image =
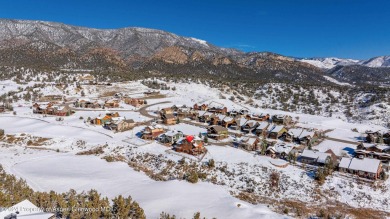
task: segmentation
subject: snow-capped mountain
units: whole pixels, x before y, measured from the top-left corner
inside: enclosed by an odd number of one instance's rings
[[[67,47],[74,50],[81,50],[87,47],[96,46],[101,46],[110,48],[119,51],[121,55],[125,56],[132,55],[138,55],[144,57],[149,56],[166,47],[173,46],[185,46],[201,50],[217,52],[222,54],[239,53],[237,50],[220,48],[212,45],[205,41],[190,37],[183,37],[175,34],[160,30],[135,27],[116,29],[98,29],[73,26],[55,22],[20,20],[0,19],[0,47],[16,46],[38,41],[52,44],[59,47]]]
[[[322,69],[331,69],[337,66],[344,66],[357,65],[375,68],[378,67],[390,67],[390,56],[378,56],[380,57],[376,57],[366,60],[362,60],[348,59],[336,58],[332,57],[326,58],[310,58],[296,59],[302,62],[308,63]]]
[[[328,58],[310,58],[298,59],[302,62],[308,63],[315,66],[319,68],[325,69],[329,69],[333,68],[337,66],[341,66],[354,65],[359,63],[361,61],[359,60],[349,59],[345,59],[330,57]]]
[[[362,61],[361,64],[368,67],[390,67],[390,56],[378,56],[380,57],[375,57],[365,61]]]

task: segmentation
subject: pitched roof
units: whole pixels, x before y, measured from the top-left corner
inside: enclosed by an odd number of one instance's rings
[[[303,131],[303,129],[299,128],[292,128],[294,129],[289,129],[289,133],[293,136],[295,137],[299,137]]]
[[[269,125],[269,123],[267,122],[260,122],[258,127],[255,129],[264,129],[268,127]]]
[[[223,115],[218,115],[218,119],[221,120],[222,120],[227,116]]]
[[[268,149],[271,150],[272,150],[278,153],[283,153],[283,152],[287,154],[291,152],[290,151],[294,148],[292,145],[288,145],[283,143],[278,143]]]
[[[351,158],[342,158],[341,163],[340,161],[339,167],[351,169],[357,171],[362,171],[372,173],[377,173],[378,169],[380,165],[381,161],[377,159],[363,158],[365,159]]]
[[[327,157],[331,157],[331,154],[326,153],[317,151],[310,150],[304,149],[301,155],[301,157],[305,157],[315,159],[317,159],[317,162],[321,163],[325,163]]]
[[[275,125],[269,125],[267,129],[268,132],[271,132],[275,127]]]
[[[299,137],[302,138],[307,137],[310,136],[308,137],[313,137],[315,133],[316,132],[310,131],[308,131],[304,129],[300,135]]]
[[[222,126],[215,125],[210,127],[211,128],[212,128],[216,131],[218,132],[227,131],[228,129]]]
[[[339,164],[339,168],[344,168],[348,169],[351,161],[352,159],[353,158],[349,158],[343,157],[340,162]]]
[[[285,127],[282,125],[278,125],[274,127],[271,131],[272,132],[279,132]]]
[[[237,120],[237,125],[239,125],[240,126],[245,124],[248,120],[244,118],[239,118],[241,119]]]
[[[167,119],[172,119],[176,117],[172,114],[164,114],[164,117]]]
[[[251,137],[253,138],[247,138],[249,139],[245,142],[249,145],[253,145],[256,141],[258,138],[254,137],[255,138]]]
[[[247,120],[245,124],[242,125],[249,125],[251,127],[256,126],[254,125],[258,124],[258,121],[252,120],[248,120],[248,122]]]
[[[232,121],[233,119],[234,118],[230,117],[227,116],[223,118],[223,121],[228,122]]]

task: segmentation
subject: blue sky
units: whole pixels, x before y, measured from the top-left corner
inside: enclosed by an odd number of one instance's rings
[[[99,28],[116,28],[134,26],[161,29],[180,35],[194,37],[205,40],[218,46],[237,48],[246,51],[269,51],[296,57],[337,57],[363,59],[383,55],[390,55],[390,1],[384,0],[244,0],[237,1],[223,0],[173,0],[169,1],[157,0],[113,0],[109,1],[71,0],[0,0],[0,17],[5,18],[55,21],[75,25]]]

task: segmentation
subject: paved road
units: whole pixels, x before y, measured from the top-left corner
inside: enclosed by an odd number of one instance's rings
[[[149,114],[149,111],[148,113],[147,108],[149,108],[149,107],[162,104],[171,103],[171,101],[162,101],[164,102],[160,102],[152,104],[146,105],[142,107],[138,110],[140,113],[142,115],[146,117],[153,118],[151,119],[158,118],[158,116],[156,116]]]

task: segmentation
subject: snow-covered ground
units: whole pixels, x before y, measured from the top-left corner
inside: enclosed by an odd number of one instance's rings
[[[203,216],[210,218],[214,217],[221,218],[287,218],[271,211],[266,206],[249,204],[232,197],[227,190],[222,187],[211,184],[202,182],[195,184],[175,180],[166,182],[154,181],[141,172],[135,171],[125,164],[121,162],[109,163],[97,157],[91,156],[77,156],[69,153],[41,152],[29,150],[23,150],[27,155],[21,154],[17,157],[9,155],[11,157],[6,156],[2,150],[2,163],[8,160],[12,157],[15,164],[7,167],[7,171],[12,173],[27,180],[28,184],[36,190],[43,191],[48,191],[53,190],[59,192],[65,192],[72,188],[79,192],[91,189],[96,189],[103,195],[112,198],[120,194],[125,196],[130,195],[142,206],[145,211],[148,218],[157,218],[162,211],[172,213],[182,217],[191,218],[194,212],[200,211]]]

